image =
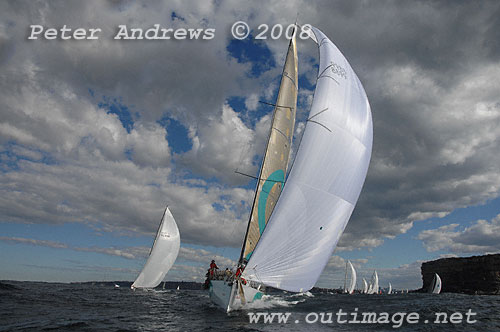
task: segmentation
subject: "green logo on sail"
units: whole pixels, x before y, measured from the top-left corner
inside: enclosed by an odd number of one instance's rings
[[[283,170],[279,169],[272,173],[267,179],[263,185],[259,196],[258,205],[258,219],[259,231],[261,235],[266,225],[266,219],[265,221],[267,201],[269,194],[274,186],[284,182],[285,175]],[[252,250],[245,258],[246,258],[248,261],[253,252]]]
[[[284,171],[280,169],[274,172],[268,177],[263,186],[259,197],[258,212],[258,221],[260,233],[261,235],[266,225],[266,220],[265,220],[267,201],[269,194],[274,186],[284,182]]]

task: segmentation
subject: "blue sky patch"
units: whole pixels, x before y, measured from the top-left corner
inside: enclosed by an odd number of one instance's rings
[[[167,132],[166,138],[168,142],[169,146],[173,152],[178,154],[183,153],[188,151],[192,149],[192,144],[189,134],[188,130],[182,123],[175,119],[165,116],[157,121],[162,127],[166,128]]]
[[[121,101],[116,98],[110,98],[103,95],[103,101],[98,103],[98,107],[107,110],[108,114],[112,113],[117,115],[123,126],[127,131],[129,134],[133,128],[134,124],[134,120],[131,112],[130,111],[129,107],[121,103]],[[89,92],[93,97],[94,92],[89,88]],[[136,112],[135,116],[139,115]]]
[[[179,16],[174,10],[171,14],[171,20],[173,21],[178,20],[185,21],[185,19],[181,16]]]
[[[274,59],[270,50],[264,42],[260,40],[256,40],[250,35],[249,37],[243,40],[239,40],[235,39],[231,40],[226,49],[231,56],[237,59],[239,63],[244,63],[251,62],[252,66],[249,76],[252,77],[258,77],[262,73],[276,66]]]

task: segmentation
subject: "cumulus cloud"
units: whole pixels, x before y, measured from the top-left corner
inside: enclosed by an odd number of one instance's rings
[[[36,246],[41,246],[60,249],[63,248],[67,248],[69,247],[65,244],[53,241],[26,238],[14,237],[10,237],[0,236],[0,241],[3,241],[13,243],[28,244]]]
[[[121,257],[125,258],[130,259],[144,258],[148,256],[150,249],[145,247],[138,247],[118,248],[110,247],[112,248],[92,247],[74,247],[71,249],[78,251],[99,253],[108,255]]]
[[[259,96],[256,94],[251,94],[250,96],[245,99],[245,105],[248,110],[253,111],[257,109],[259,101]]]
[[[440,228],[425,230],[420,232],[417,238],[421,240],[428,251],[432,252],[441,250],[457,254],[486,253],[496,253],[500,251],[500,214],[489,221],[485,220],[478,220],[474,222],[469,226],[462,229],[460,225],[455,223],[439,227]]]
[[[235,111],[228,104],[224,104],[220,113],[197,130],[192,136],[193,148],[178,158],[180,163],[209,178],[215,177],[226,183],[235,182],[245,183],[249,181],[234,172],[242,168],[252,171],[251,175],[257,171],[257,166],[253,161],[256,154],[263,150],[264,146],[264,141],[266,136],[259,135],[254,131],[246,126]],[[261,121],[257,126],[263,127]]]
[[[221,255],[207,250],[201,249],[197,249],[185,247],[181,247],[179,252],[178,261],[188,261],[200,263],[207,267],[211,260],[215,260],[219,268],[227,267],[230,268],[234,267],[236,265],[236,261],[230,259]]]

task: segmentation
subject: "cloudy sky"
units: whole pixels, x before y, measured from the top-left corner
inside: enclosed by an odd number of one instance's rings
[[[178,259],[166,280],[202,280],[208,263],[214,257],[221,267],[231,266],[238,257],[256,184],[234,171],[256,174],[269,129],[271,108],[258,101],[274,102],[288,42],[286,38],[255,40],[260,24],[287,26],[297,20],[318,27],[341,49],[360,78],[370,100],[374,123],[374,148],[366,182],[356,208],[337,249],[317,284],[325,288],[342,286],[346,259],[352,260],[361,276],[368,278],[376,268],[383,287],[390,281],[396,289],[421,287],[420,262],[439,258],[500,252],[500,4],[496,1],[408,1],[311,1],[290,0],[257,3],[245,1],[149,1],[145,4],[128,1],[0,1],[0,279],[59,281],[133,280],[143,266],[165,205],[169,205],[179,227],[182,244]],[[299,99],[295,141],[297,146],[311,104],[317,72],[318,51],[312,40],[299,40]],[[214,38],[206,40],[114,40],[119,25],[147,30],[156,24],[164,28],[215,29]],[[29,39],[32,24],[46,28],[101,28],[97,40]],[[241,42],[233,38],[230,31],[233,22],[245,20],[254,32]]]

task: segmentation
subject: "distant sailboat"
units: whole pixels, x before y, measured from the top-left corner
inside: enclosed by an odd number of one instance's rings
[[[153,288],[159,285],[176,260],[180,246],[180,234],[176,223],[168,207],[166,207],[161,221],[148,259],[143,269],[131,287],[132,289],[139,288]]]
[[[379,286],[378,281],[379,283],[377,271],[375,270],[372,276],[369,288],[367,294],[378,294],[379,290]]]
[[[295,159],[285,183],[288,159],[293,133],[297,93],[297,53],[294,36],[290,41],[273,117],[271,132],[258,179],[258,184],[242,251],[238,264],[244,273],[232,285],[226,284],[221,280],[212,280],[209,289],[210,297],[228,312],[239,308],[259,296],[259,284],[293,292],[306,292],[314,286],[331,256],[355,207],[365,179],[371,155],[373,135],[371,113],[367,97],[361,83],[346,59],[334,44],[319,29],[311,28],[308,33],[318,46],[320,55],[318,76],[312,105]]]
[[[389,286],[387,294],[389,295],[392,294],[392,286],[390,282],[389,281]]]
[[[429,288],[429,293],[438,294],[440,293],[442,285],[442,282],[440,277],[436,272]]]
[[[176,290],[180,290],[180,286],[178,285]]]
[[[368,284],[365,278],[361,279],[363,280],[363,287],[362,294],[366,294],[368,291]]]
[[[350,261],[347,261],[346,266],[346,281],[344,285],[344,292],[350,294],[352,294],[356,285],[356,272],[354,268],[354,267]],[[347,279],[348,269],[350,272],[350,277],[351,275],[350,281],[348,286],[347,284]]]

